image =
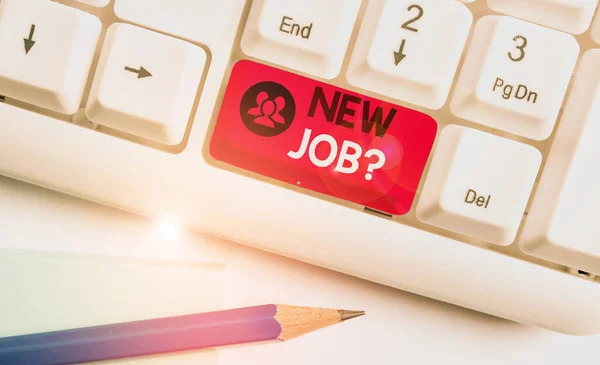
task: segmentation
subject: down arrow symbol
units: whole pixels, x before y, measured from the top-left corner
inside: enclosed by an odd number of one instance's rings
[[[24,38],[24,45],[26,54],[30,53],[29,52],[35,44],[36,43],[33,39],[33,37],[35,30],[35,24],[32,24],[30,30],[29,36],[28,38]]]
[[[395,63],[396,67],[407,55],[404,54],[404,49],[406,41],[407,40],[403,39],[399,49],[398,51],[394,52]]]

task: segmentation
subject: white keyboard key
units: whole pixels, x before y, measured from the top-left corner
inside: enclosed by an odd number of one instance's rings
[[[301,1],[293,0],[257,0],[253,2],[241,44],[242,50],[248,55],[254,57],[299,71],[329,79],[336,77],[339,73],[361,4],[361,0],[305,0]]]
[[[599,0],[488,0],[488,5],[492,10],[516,17],[551,28],[575,34],[582,34],[588,29]]]
[[[574,268],[600,275],[600,225],[598,219],[598,210],[600,206],[600,173],[598,169],[600,158],[600,145],[597,140],[600,135],[600,67],[600,50],[596,49],[584,53],[567,105],[564,111],[531,207],[520,239],[520,246],[526,253]]]
[[[206,57],[204,50],[190,43],[130,25],[116,23],[109,28],[86,109],[86,115],[95,123],[168,145],[178,144],[183,138],[190,116],[201,78],[205,67]]]
[[[499,245],[508,245],[513,242],[523,215],[541,163],[541,154],[533,147],[472,129],[455,125],[451,125],[444,128],[440,136],[433,160],[417,208],[417,217],[424,222],[442,228]]]
[[[103,7],[107,6],[110,2],[112,0],[75,0],[77,1],[85,4],[90,5],[97,7]]]
[[[228,57],[230,53],[230,42],[235,37],[246,0],[114,0],[114,12],[119,19],[153,29],[188,40],[200,43],[207,46],[213,54],[220,58],[222,52],[226,52]]]
[[[472,24],[472,14],[465,6],[455,1],[423,0],[386,0],[370,2],[366,12],[352,57],[347,77],[352,85],[397,99],[432,109],[440,109],[445,103]]]
[[[579,54],[579,46],[575,39],[570,35],[505,16],[486,16],[478,22],[450,104],[452,113],[459,117],[504,131],[536,140],[544,140],[551,134]]]
[[[73,8],[45,0],[2,0],[0,4],[0,94],[64,114],[73,114],[79,109],[99,36],[101,31],[101,23],[96,17]]]
[[[598,44],[600,44],[600,10],[598,10],[595,17],[591,28],[590,35],[593,40]]]

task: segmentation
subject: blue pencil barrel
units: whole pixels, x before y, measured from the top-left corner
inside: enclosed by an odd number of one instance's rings
[[[273,317],[276,312],[275,305],[263,306],[142,321],[28,335],[0,338],[0,365],[67,365],[106,360],[215,347],[219,346],[276,339],[282,329]]]

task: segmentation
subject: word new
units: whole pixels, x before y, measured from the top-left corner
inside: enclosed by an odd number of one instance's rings
[[[525,85],[519,84],[515,90],[515,86],[509,84],[505,84],[504,80],[500,78],[497,78],[492,91],[496,91],[496,89],[500,88],[502,93],[502,97],[507,100],[511,98],[522,100],[526,99],[527,102],[535,104],[537,101],[538,95],[536,92],[530,91]]]
[[[364,100],[357,96],[336,91],[330,101],[327,97],[322,87],[317,86],[314,91],[308,113],[308,117],[314,117],[318,106],[328,122],[333,122],[337,125],[351,129],[355,128],[355,122],[347,119],[348,118],[356,119],[356,114],[362,110],[362,117],[361,128],[362,132],[369,134],[375,126],[375,135],[378,137],[383,137],[393,121],[397,113],[396,108],[390,108],[385,117],[383,108],[377,106],[371,114],[372,106],[370,100]]]
[[[471,189],[469,189],[466,194],[464,202],[468,204],[474,204],[485,209],[487,209],[490,201],[491,199],[491,194],[486,197],[477,194],[477,192]]]
[[[287,16],[283,16],[280,26],[279,31],[292,35],[296,36],[300,36],[305,39],[309,39],[312,30],[313,22],[306,26],[302,26],[299,24],[292,22],[293,18]]]
[[[289,151],[287,155],[291,158],[297,160],[301,158],[308,152],[308,156],[311,162],[317,167],[324,168],[333,164],[337,157],[337,163],[334,171],[345,174],[354,174],[359,168],[359,164],[358,159],[363,156],[363,148],[358,144],[352,141],[344,140],[340,149],[335,138],[327,134],[319,134],[311,140],[312,129],[305,129],[301,144],[297,151]],[[383,152],[377,149],[370,149],[364,155],[364,157],[369,159],[373,156],[377,156],[378,160],[374,163],[369,163],[365,177],[369,182],[373,177],[372,172],[380,168],[385,164],[386,158]],[[319,158],[316,153],[318,146],[323,143],[329,145],[329,154],[323,159]]]

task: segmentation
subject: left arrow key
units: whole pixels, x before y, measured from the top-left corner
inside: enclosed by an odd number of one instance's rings
[[[24,42],[25,52],[27,55],[29,52],[35,44],[36,43],[33,39],[34,34],[35,32],[35,28],[36,28],[35,24],[31,24],[30,29],[29,36],[28,38],[24,38]]]

